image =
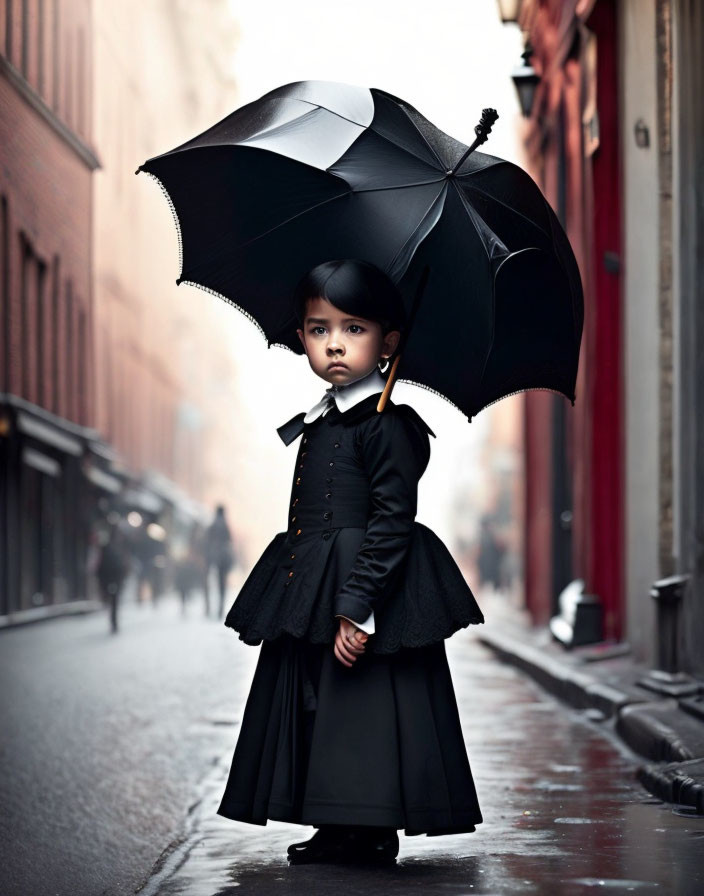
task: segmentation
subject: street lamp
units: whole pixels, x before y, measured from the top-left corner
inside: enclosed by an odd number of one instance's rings
[[[523,64],[516,67],[511,75],[516,88],[522,113],[524,117],[530,117],[534,99],[536,88],[541,79],[530,64],[530,56],[534,53],[529,42],[521,56],[523,60]]]
[[[517,22],[521,3],[521,0],[497,0],[500,16],[502,23],[508,23]]]

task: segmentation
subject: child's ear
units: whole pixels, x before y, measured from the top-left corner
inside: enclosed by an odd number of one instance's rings
[[[297,329],[296,331],[302,344],[304,349],[307,355],[307,352],[306,345],[304,335],[302,329],[298,328]]]
[[[384,352],[390,355],[394,353],[399,344],[401,333],[397,330],[393,330],[386,334],[384,338]]]

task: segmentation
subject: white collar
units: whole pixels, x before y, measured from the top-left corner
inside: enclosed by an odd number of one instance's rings
[[[359,402],[372,395],[383,392],[386,385],[386,381],[376,365],[370,373],[350,383],[340,385],[334,384],[327,389],[322,399],[308,411],[304,418],[304,423],[311,423],[329,410],[331,406],[329,399],[333,398],[340,412],[344,412]]]

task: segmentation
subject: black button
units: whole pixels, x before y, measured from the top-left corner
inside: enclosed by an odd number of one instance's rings
[[[295,522],[296,518],[296,516],[294,516],[291,518],[291,522]]]
[[[291,570],[288,574],[289,578],[291,578],[294,574],[293,570],[292,572]]]
[[[334,466],[334,462],[332,461],[330,461],[329,464],[330,467],[333,467]]]
[[[334,443],[334,448],[338,448],[340,447],[340,443],[339,442],[335,442],[337,443]]]
[[[333,479],[330,477],[326,477],[326,482],[328,483],[332,483]]]
[[[304,444],[306,444],[307,441],[307,437],[304,436],[302,442]]]
[[[326,540],[330,537],[330,533],[329,532],[325,532],[322,537]]]
[[[332,497],[332,493],[327,492],[325,496],[328,500],[329,499]]]
[[[301,481],[301,479],[302,478],[298,477],[295,482],[296,485],[299,485]]]
[[[328,520],[331,518],[332,514],[332,512],[330,511],[326,511],[323,515],[323,519]]]
[[[287,586],[290,584],[290,580],[286,579],[288,580],[285,580],[284,585]]]
[[[290,558],[293,559],[295,558],[295,553],[291,553]]]

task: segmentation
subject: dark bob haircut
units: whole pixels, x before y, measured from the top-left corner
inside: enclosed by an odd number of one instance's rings
[[[389,276],[374,264],[358,259],[342,259],[324,262],[311,269],[299,282],[294,291],[294,313],[300,327],[303,329],[307,300],[318,298],[324,298],[337,308],[352,316],[356,316],[381,323],[383,336],[394,329],[402,332],[407,321],[401,294]]]

